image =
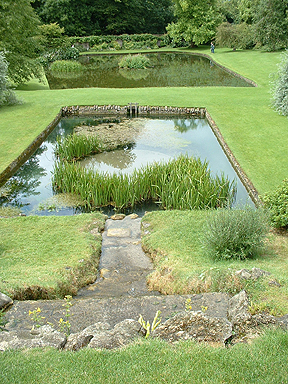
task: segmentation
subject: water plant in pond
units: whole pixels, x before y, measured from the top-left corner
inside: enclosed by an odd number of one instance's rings
[[[150,59],[144,55],[140,54],[134,55],[130,55],[130,54],[126,56],[121,57],[123,58],[118,62],[119,68],[130,69],[146,69],[150,64]]]
[[[110,175],[81,168],[77,163],[69,163],[65,161],[56,163],[53,173],[53,182],[54,190],[59,192],[72,193],[79,195],[89,208],[111,205],[118,209],[131,207],[149,200],[155,201],[165,209],[205,209],[229,206],[235,197],[236,192],[235,181],[230,181],[223,174],[213,177],[206,161],[202,163],[200,159],[182,155],[177,158],[171,160],[166,163],[162,162],[149,164],[136,170],[131,174]]]
[[[83,70],[83,67],[81,63],[76,61],[66,60],[55,60],[50,66],[49,70],[53,72],[69,73],[72,72],[79,72]]]
[[[69,161],[78,160],[92,154],[99,153],[102,149],[102,145],[99,139],[95,136],[91,136],[79,135],[72,134],[63,139],[60,135],[57,139],[55,147],[55,152],[56,156],[58,156],[60,160],[64,160]]]

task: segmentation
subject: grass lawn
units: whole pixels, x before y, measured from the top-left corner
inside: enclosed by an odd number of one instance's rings
[[[206,107],[218,126],[240,164],[260,193],[272,190],[287,177],[287,117],[279,116],[270,106],[270,74],[276,71],[280,58],[280,53],[266,53],[258,51],[233,51],[226,49],[216,49],[213,59],[219,63],[256,82],[259,86],[255,88],[198,87],[193,88],[105,89],[49,90],[46,85],[33,82],[16,91],[25,103],[21,105],[0,108],[0,173],[4,170],[35,138],[49,124],[63,105],[126,104],[134,101],[144,105],[161,105],[185,107]],[[288,334],[278,331],[268,333],[250,345],[237,345],[230,349],[214,348],[189,342],[181,342],[173,346],[156,340],[145,340],[118,351],[95,351],[87,349],[76,353],[62,352],[54,350],[30,350],[22,352],[7,352],[0,354],[0,383],[125,383],[129,382],[142,383],[154,382],[159,383],[287,383]],[[229,280],[226,272],[242,268],[258,267],[268,271],[281,283],[281,287],[268,285],[269,279],[264,279],[245,286],[257,306],[280,313],[288,312],[288,237],[271,233],[267,241],[266,251],[261,258],[243,262],[213,262],[206,257],[201,244],[204,225],[210,212],[168,211],[149,214],[144,220],[151,223],[151,234],[144,238],[144,245],[153,252],[156,270],[150,279],[150,284],[171,292],[187,292],[197,281],[201,290],[202,277],[210,276],[210,283],[205,285],[207,290],[222,289],[232,293],[239,288],[239,282]],[[59,287],[71,286],[75,274],[85,272],[79,268],[80,260],[90,260],[92,254],[99,252],[101,242],[95,242],[88,230],[88,225],[97,220],[97,226],[101,226],[101,219],[93,214],[68,217],[22,217],[10,219],[0,219],[0,252],[1,268],[0,291],[7,293],[24,292],[18,287],[39,286],[39,282],[52,296],[60,292]],[[194,50],[182,50],[210,55],[208,47]],[[90,245],[92,241],[95,248],[92,252]]]
[[[93,228],[103,229],[105,221],[102,214],[94,213],[72,216],[68,218],[64,216],[41,217],[35,216],[10,218],[0,218],[1,233],[0,242],[0,291],[13,298],[22,299],[31,299],[63,297],[68,294],[75,294],[79,288],[96,279],[98,262],[101,249],[101,236],[94,237],[90,232]]]
[[[27,350],[23,352],[7,352],[0,354],[0,382],[4,384],[35,384],[84,383],[122,384],[131,383],[144,384],[151,383],[192,384],[229,384],[236,384],[253,383],[258,384],[287,383],[288,345],[288,334],[280,331],[268,333],[251,344],[239,344],[229,349],[212,347],[187,341],[172,345],[164,342],[153,340],[144,340],[117,351],[97,351],[89,349],[85,349],[78,352],[60,352],[52,349],[40,350]]]

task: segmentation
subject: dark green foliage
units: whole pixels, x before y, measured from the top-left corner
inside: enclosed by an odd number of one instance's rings
[[[36,0],[32,5],[44,23],[57,23],[65,29],[65,33],[70,36],[81,36],[113,34],[118,35],[124,33],[143,33],[147,32],[157,34],[165,32],[166,25],[173,20],[172,0],[100,0],[83,0],[80,2],[77,0]]]
[[[281,185],[273,192],[265,194],[263,197],[264,206],[270,211],[270,216],[272,225],[278,228],[288,228],[288,179],[285,179]]]
[[[235,184],[223,176],[213,178],[207,162],[201,163],[200,159],[190,158],[186,156],[181,156],[176,159],[171,160],[167,163],[153,163],[134,171],[131,175],[123,174],[119,175],[95,172],[82,168],[76,163],[61,162],[56,165],[53,174],[53,184],[56,191],[76,193],[90,208],[108,205],[112,205],[117,208],[132,207],[145,201],[152,200],[159,203],[165,209],[204,209],[220,207],[224,207],[230,204],[234,197],[235,191]]]
[[[254,40],[253,27],[245,23],[236,24],[232,24],[225,22],[220,25],[217,29],[216,38],[216,42],[217,46],[227,47],[235,49],[247,49],[252,48],[254,44]]]
[[[272,51],[283,48],[286,48],[288,43],[288,0],[259,0],[256,4],[256,11],[254,15],[253,19],[255,26],[255,40],[267,49],[267,50]]]
[[[207,224],[207,229],[205,234],[204,243],[205,248],[209,256],[216,260],[235,259],[239,259],[243,260],[247,258],[253,258],[261,248],[268,231],[268,223],[266,213],[261,209],[253,209],[248,207],[244,209],[223,209],[217,210]]]
[[[41,46],[39,43],[39,29],[38,29],[40,22],[37,16],[34,12],[29,0],[12,0],[8,1],[4,0],[0,0],[0,50],[5,50],[8,63],[9,61],[8,73],[10,80],[18,84],[25,82],[34,77],[41,79],[42,75],[42,68],[36,60],[41,50]]]
[[[282,59],[278,71],[278,75],[275,80],[273,86],[273,103],[277,111],[281,114],[288,116],[288,51],[282,54]]]

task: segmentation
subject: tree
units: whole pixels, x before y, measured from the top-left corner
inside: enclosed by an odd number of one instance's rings
[[[78,0],[36,0],[32,5],[44,23],[58,23],[60,27],[64,27],[66,33],[70,36],[78,36],[108,34],[137,33],[164,33],[166,25],[173,19],[172,0],[82,0],[80,8]]]
[[[14,93],[10,88],[9,81],[7,73],[8,73],[8,63],[6,60],[4,52],[0,52],[0,106],[6,104],[13,104],[18,103],[18,101]]]
[[[198,45],[206,42],[213,38],[215,34],[216,28],[222,21],[222,17],[216,9],[216,0],[174,0],[175,6],[174,12],[178,22],[169,24],[167,28],[168,35],[173,39],[174,43],[179,43],[182,39],[189,43]]]
[[[273,102],[276,109],[279,113],[288,116],[288,51],[286,51],[286,52],[282,54],[282,58],[281,62],[279,66],[278,75],[275,81],[274,80],[273,97]]]
[[[29,0],[0,0],[0,50],[5,51],[6,58],[9,63],[8,72],[10,79],[17,83],[21,83],[27,81],[33,76],[41,78],[41,66],[37,63],[36,59],[39,54],[40,46],[36,37],[39,33],[38,28],[40,21],[34,12]]]
[[[252,26],[245,23],[233,24],[226,22],[220,25],[217,29],[216,36],[216,45],[232,48],[235,50],[238,49],[248,49],[253,47],[254,43],[254,39],[253,30]]]
[[[254,18],[255,28],[255,38],[257,42],[264,46],[269,50],[274,50],[282,48],[287,47],[288,43],[288,0],[260,0],[257,4],[256,10]]]

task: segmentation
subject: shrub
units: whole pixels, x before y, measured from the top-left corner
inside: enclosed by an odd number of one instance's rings
[[[140,54],[136,55],[132,55],[128,54],[130,55],[124,56],[122,58],[118,64],[120,68],[131,69],[145,69],[149,66],[150,60],[145,56]]]
[[[13,91],[10,87],[9,81],[8,78],[8,63],[6,60],[4,52],[0,52],[0,106],[2,105],[6,105],[19,104],[20,102]]]
[[[207,224],[207,228],[204,240],[204,245],[210,257],[211,257],[215,260],[228,259],[240,259],[253,258],[261,248],[268,231],[268,222],[266,212],[262,209],[254,209],[247,207],[244,209],[220,209],[215,212],[210,220]]]
[[[83,68],[81,64],[81,63],[73,61],[65,60],[57,60],[50,65],[50,71],[57,72],[65,72],[63,73],[72,72],[78,72],[82,70]]]
[[[285,179],[281,185],[274,192],[265,194],[262,198],[264,205],[264,207],[268,209],[270,213],[270,218],[272,225],[278,228],[288,228],[288,179]]]
[[[282,59],[278,71],[278,75],[276,79],[273,84],[273,88],[272,91],[273,95],[272,97],[274,105],[276,109],[280,114],[288,116],[288,52],[286,49],[286,52],[282,54]]]

